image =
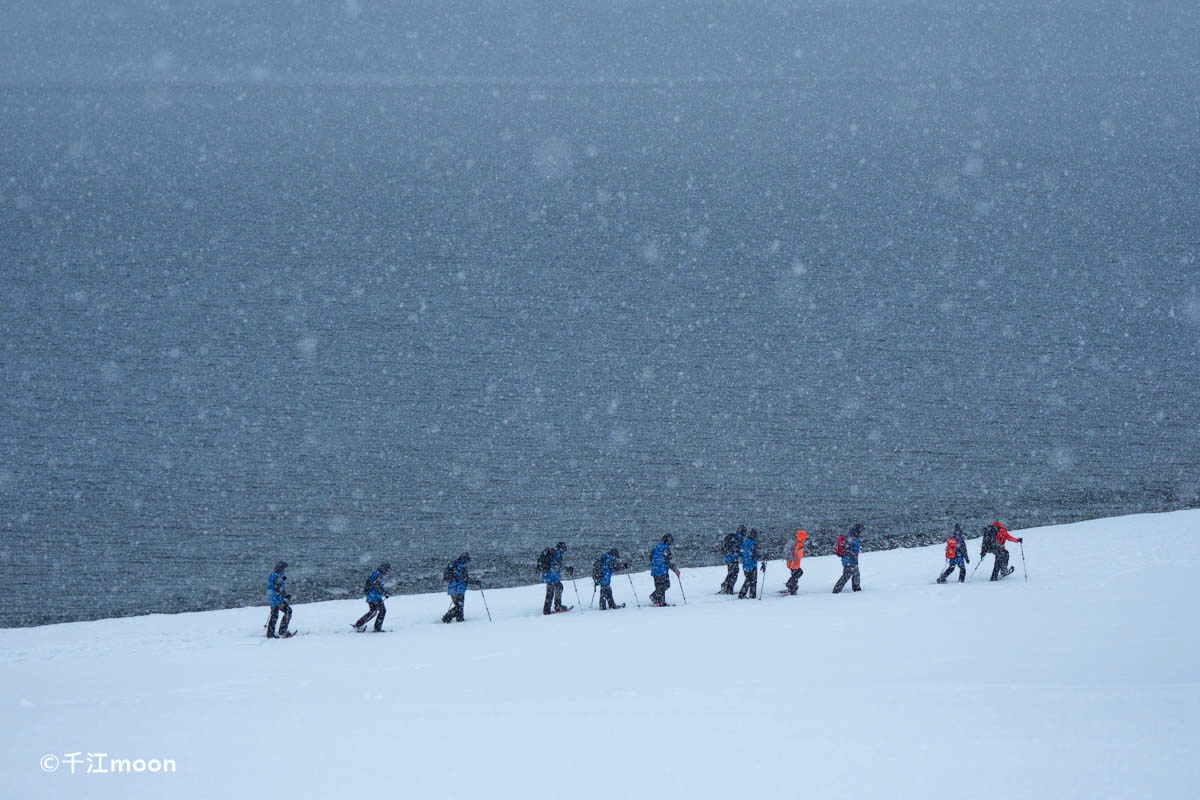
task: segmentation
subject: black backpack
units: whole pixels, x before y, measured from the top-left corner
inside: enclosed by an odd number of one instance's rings
[[[730,533],[725,536],[722,543],[721,551],[723,555],[735,554],[740,549],[739,544],[739,537],[737,533]]]
[[[988,525],[983,532],[980,558],[988,554],[994,552],[997,548],[997,532],[994,525]]]
[[[368,594],[372,591],[374,582],[372,580],[373,574],[365,579],[364,590],[364,594]]]
[[[592,576],[593,581],[598,584],[602,580],[604,571],[604,556],[602,556],[593,563]]]
[[[539,572],[544,573],[550,570],[553,562],[553,555],[554,551],[550,548],[545,548],[539,555],[537,561],[537,568]]]
[[[443,572],[443,581],[448,583],[455,581],[455,570],[456,562],[450,562],[445,568]]]

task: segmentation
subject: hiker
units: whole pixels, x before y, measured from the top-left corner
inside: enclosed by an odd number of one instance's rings
[[[964,536],[960,525],[956,524],[953,533],[947,540],[945,554],[948,563],[945,569],[937,579],[937,583],[944,584],[956,566],[959,571],[959,583],[965,582],[966,574],[964,563],[970,563],[965,544]]]
[[[1015,567],[1009,567],[1009,554],[1004,545],[1007,541],[1021,543],[1024,539],[1011,536],[1003,523],[997,520],[984,527],[981,549],[981,559],[989,553],[995,554],[994,565],[990,581],[996,581],[1011,574],[1015,571]]]
[[[464,552],[457,559],[446,566],[443,573],[443,578],[447,583],[447,592],[452,601],[452,605],[440,620],[444,623],[459,622],[464,622],[464,613],[465,593],[469,585],[474,585],[482,589],[482,582],[469,578],[468,567],[471,559],[469,552]]]
[[[288,632],[292,611],[289,601],[292,597],[286,590],[286,577],[285,572],[288,566],[287,562],[281,561],[275,565],[274,571],[268,576],[267,591],[267,599],[271,609],[267,626],[266,638],[289,638],[292,634]],[[280,614],[283,614],[276,633],[275,626]]]
[[[572,607],[564,606],[562,602],[563,585],[560,578],[560,570],[564,570],[568,576],[573,576],[574,572],[573,566],[562,567],[565,556],[566,544],[561,541],[556,543],[555,547],[543,550],[538,559],[538,566],[542,571],[542,580],[546,585],[546,590],[543,614],[548,615],[561,612],[570,611]]]
[[[672,534],[665,534],[660,542],[654,546],[651,556],[651,575],[654,581],[655,588],[650,597],[651,603],[655,606],[661,607],[667,605],[665,598],[666,593],[670,586],[669,572],[674,572],[679,579],[679,571],[674,563],[670,548],[674,540]]]
[[[739,527],[736,533],[727,534],[722,541],[721,551],[727,570],[727,574],[721,585],[720,594],[733,595],[739,569],[739,563],[741,547],[746,533],[746,527],[743,523]]]
[[[744,575],[744,582],[738,594],[738,599],[755,599],[757,595],[757,585],[759,562],[758,540],[759,536],[757,530],[752,528],[744,535],[741,550],[741,558]]]
[[[804,574],[800,564],[804,556],[804,548],[807,537],[806,531],[798,530],[795,535],[795,542],[793,546],[791,557],[787,562],[787,566],[791,573],[785,585],[787,594],[796,595],[799,579]]]
[[[614,599],[611,587],[612,572],[629,568],[627,563],[618,563],[619,551],[614,547],[599,558],[593,565],[593,579],[600,591],[599,610],[625,608],[625,603],[617,604]]]
[[[863,528],[861,524],[855,524],[847,535],[840,535],[835,542],[834,553],[840,555],[843,567],[843,573],[833,588],[833,593],[840,593],[844,587],[847,581],[851,581],[852,591],[857,592],[861,590],[859,563],[859,556],[861,549],[861,543],[860,539]]]
[[[383,579],[390,571],[390,563],[384,561],[366,580],[364,589],[366,601],[369,607],[368,612],[351,625],[358,632],[364,632],[367,624],[374,616],[375,619],[373,632],[382,632],[382,626],[387,611],[383,600],[390,595],[383,588]]]

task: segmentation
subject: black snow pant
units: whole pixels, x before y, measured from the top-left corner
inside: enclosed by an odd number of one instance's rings
[[[555,582],[546,584],[546,592],[543,610],[543,614],[548,615],[555,611],[565,610],[565,607],[562,603],[562,595],[564,587],[560,580]]]
[[[758,568],[744,572],[745,579],[738,595],[740,599],[748,598],[753,599],[757,597]]]
[[[803,576],[803,571],[800,567],[791,571],[791,574],[785,585],[789,594],[795,594],[797,590],[799,578]]]
[[[994,551],[995,562],[992,574],[990,580],[995,581],[1008,574],[1009,554],[1005,548]]]
[[[382,599],[375,602],[370,602],[368,612],[361,617],[354,625],[355,628],[363,629],[371,619],[375,617],[374,631],[381,631],[384,619],[386,615],[386,609]]]
[[[601,585],[599,591],[600,597],[599,606],[600,610],[613,609],[619,608],[624,606],[616,603],[613,596],[612,590],[610,585]]]
[[[945,583],[947,579],[956,567],[959,569],[959,582],[965,582],[966,576],[966,569],[964,564],[960,562],[959,564],[950,563],[937,579],[937,583]]]
[[[270,615],[267,625],[267,638],[273,638],[287,634],[292,612],[290,605],[285,600],[281,600],[278,605],[271,607]],[[276,622],[282,612],[282,619],[279,625],[277,634],[275,630]]]
[[[440,620],[448,624],[455,621],[460,622],[464,621],[464,612],[465,594],[451,595],[452,605]]]
[[[669,573],[663,573],[665,574],[653,577],[655,589],[650,596],[651,603],[656,606],[666,605],[665,596],[667,591],[670,587]]]
[[[739,564],[735,561],[727,564],[727,574],[721,585],[720,593],[725,594],[733,594],[739,571]]]
[[[847,581],[851,581],[852,591],[857,592],[861,590],[860,575],[859,567],[857,563],[843,566],[843,573],[833,588],[833,593],[840,593],[844,587]]]

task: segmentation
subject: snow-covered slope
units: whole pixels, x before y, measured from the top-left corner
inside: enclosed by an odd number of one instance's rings
[[[441,625],[446,595],[392,597],[386,635],[354,634],[348,626],[365,608],[361,600],[298,605],[292,626],[304,634],[284,643],[262,639],[263,608],[0,630],[0,771],[5,777],[0,796],[17,798],[470,797],[676,798],[787,797],[1192,798],[1200,794],[1200,651],[1195,630],[1200,510],[1103,520],[1024,531],[1028,580],[1014,546],[1015,576],[996,585],[985,581],[991,558],[965,585],[932,583],[943,564],[940,547],[863,554],[863,593],[829,594],[840,569],[832,558],[808,558],[798,597],[775,594],[787,574],[779,561],[769,564],[766,599],[751,602],[714,595],[723,569],[684,570],[688,604],[666,609],[636,608],[625,576],[613,581],[624,610],[540,616],[540,586],[488,592],[494,623],[488,623],[477,591],[468,596],[466,624]],[[85,774],[89,752],[94,767],[146,761],[141,774]],[[651,582],[643,572],[633,575],[644,607]],[[174,772],[150,774],[154,759],[173,759]],[[586,578],[578,583],[585,607],[592,588]],[[683,603],[676,585],[668,599]]]

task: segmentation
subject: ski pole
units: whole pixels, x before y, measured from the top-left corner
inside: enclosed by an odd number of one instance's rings
[[[479,584],[479,589],[481,596],[489,621],[489,622],[493,622],[492,618],[490,614],[490,610],[486,601],[486,597],[484,593],[482,583]]]
[[[982,562],[984,556],[982,554],[978,560],[974,569],[971,574],[972,579]]]
[[[759,592],[759,599],[762,600],[765,594],[765,588],[766,582],[765,577],[767,565],[768,562],[764,560],[762,563],[762,591]]]
[[[1019,544],[1022,557],[1022,561],[1023,569],[1025,580],[1028,580],[1028,576],[1026,566],[1024,553],[1023,548],[1023,540]]]
[[[679,573],[677,570],[676,576],[682,598],[685,606],[687,605],[686,594],[683,587],[681,578]]]
[[[597,589],[597,585],[594,584],[593,595],[589,602],[589,608],[592,608],[594,603]]]
[[[638,608],[640,608],[640,601],[637,596],[636,589],[632,580],[631,575],[627,573],[627,577],[631,585],[631,591],[634,597]]]

